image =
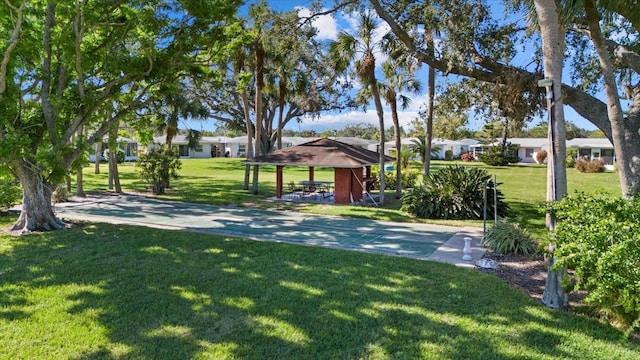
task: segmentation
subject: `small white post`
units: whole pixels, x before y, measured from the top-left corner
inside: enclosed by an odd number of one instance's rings
[[[464,240],[465,244],[463,250],[463,255],[462,259],[466,261],[469,261],[473,259],[471,255],[472,252],[471,247],[471,242],[472,238],[470,237],[464,237]]]

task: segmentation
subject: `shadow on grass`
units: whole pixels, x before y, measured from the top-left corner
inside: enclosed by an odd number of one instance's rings
[[[25,293],[40,292],[55,305],[45,308],[31,300],[5,303],[7,296],[1,296],[3,308],[24,313],[21,319],[12,319],[12,329],[0,342],[8,355],[16,358],[53,351],[65,358],[107,359],[112,358],[297,358],[481,358],[510,359],[521,356],[529,358],[593,358],[597,356],[619,358],[638,356],[638,349],[619,340],[620,334],[609,327],[578,317],[545,309],[531,302],[528,297],[490,276],[437,263],[358,253],[123,226],[97,225],[49,234],[33,235],[3,241],[4,265],[15,270],[1,277],[2,290],[16,288]],[[70,338],[69,330],[85,326],[96,329],[92,342],[68,341],[63,349],[48,349],[57,338]],[[47,327],[48,343],[21,335],[24,327]],[[45,321],[66,319],[53,327]]]

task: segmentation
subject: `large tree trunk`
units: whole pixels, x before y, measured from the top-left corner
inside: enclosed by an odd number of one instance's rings
[[[537,15],[541,31],[545,76],[553,81],[552,89],[546,89],[553,92],[553,106],[546,110],[550,112],[549,122],[549,158],[547,168],[547,201],[558,201],[567,193],[566,176],[566,168],[564,163],[566,156],[566,141],[562,94],[561,90],[562,84],[562,72],[564,53],[564,34],[560,26],[555,0],[534,0]],[[543,303],[550,307],[564,310],[568,309],[568,297],[562,286],[563,270],[558,273],[554,272],[550,266],[548,271],[543,298]],[[555,228],[555,220],[548,216],[547,226],[551,229]]]
[[[41,169],[34,163],[27,160],[20,160],[12,162],[13,168],[23,188],[23,200],[22,209],[19,218],[13,226],[11,230],[20,230],[24,232],[37,231],[47,231],[65,228],[65,223],[56,217],[53,211],[51,203],[51,197],[54,190],[55,186],[44,181],[41,175]]]
[[[633,153],[628,153],[632,148],[631,143],[626,147],[627,141],[637,140],[638,136],[636,128],[635,134],[629,134],[626,136],[624,115],[622,109],[618,92],[614,73],[615,69],[610,59],[606,44],[599,25],[600,17],[594,0],[585,0],[584,5],[591,38],[598,55],[604,79],[605,92],[608,106],[607,107],[608,117],[611,124],[612,136],[613,143],[616,156],[620,159],[628,159],[628,161],[618,161],[618,169],[622,194],[625,198],[634,193],[634,179],[640,174],[640,159],[634,159]],[[639,186],[636,179],[635,189]]]

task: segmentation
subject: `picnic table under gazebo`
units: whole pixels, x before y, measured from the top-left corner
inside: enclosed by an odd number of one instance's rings
[[[309,168],[309,182],[314,182],[314,167],[327,167],[334,168],[333,195],[335,204],[348,204],[362,200],[363,194],[367,187],[374,179],[371,173],[371,166],[379,163],[379,153],[327,138],[323,138],[276,151],[247,160],[248,165],[276,165],[276,198],[282,198],[284,186],[283,179],[283,167],[288,166],[305,166]],[[391,157],[385,155],[385,162],[394,161]]]

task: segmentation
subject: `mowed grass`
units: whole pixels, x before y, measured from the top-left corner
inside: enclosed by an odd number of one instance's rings
[[[401,201],[395,198],[395,191],[386,191],[386,203],[384,207],[307,205],[294,205],[282,202],[266,202],[265,199],[275,196],[275,166],[261,166],[259,174],[259,195],[253,195],[248,191],[242,189],[244,181],[244,166],[242,159],[230,158],[214,158],[212,159],[182,159],[181,177],[171,182],[172,187],[161,198],[183,201],[225,205],[229,204],[242,206],[246,204],[287,209],[336,215],[369,218],[393,221],[425,222],[453,226],[483,226],[482,221],[430,220],[414,218],[400,211]],[[456,165],[481,167],[497,178],[506,201],[512,209],[511,216],[516,219],[532,232],[536,238],[546,237],[544,208],[546,196],[546,165],[517,165],[505,167],[494,167],[476,163],[432,161],[433,172],[445,166]],[[602,191],[617,197],[621,195],[618,174],[612,171],[603,173],[583,174],[571,168],[566,170],[569,193],[576,191],[592,192]],[[120,164],[121,183],[125,191],[146,192],[148,187],[137,175],[133,163]],[[102,163],[102,173],[95,176],[93,166],[84,169],[84,185],[86,191],[107,191],[107,180],[106,165]],[[284,167],[283,183],[308,179],[308,169],[304,167]],[[333,168],[315,168],[314,173],[315,180],[333,180]],[[421,165],[413,162],[412,169],[421,169]]]
[[[429,359],[635,359],[640,358],[640,348],[611,327],[580,316],[549,310],[493,276],[438,263],[379,255],[238,239],[184,232],[102,224],[88,225],[67,230],[16,237],[5,234],[0,236],[0,359]],[[16,219],[1,218],[4,225]]]

